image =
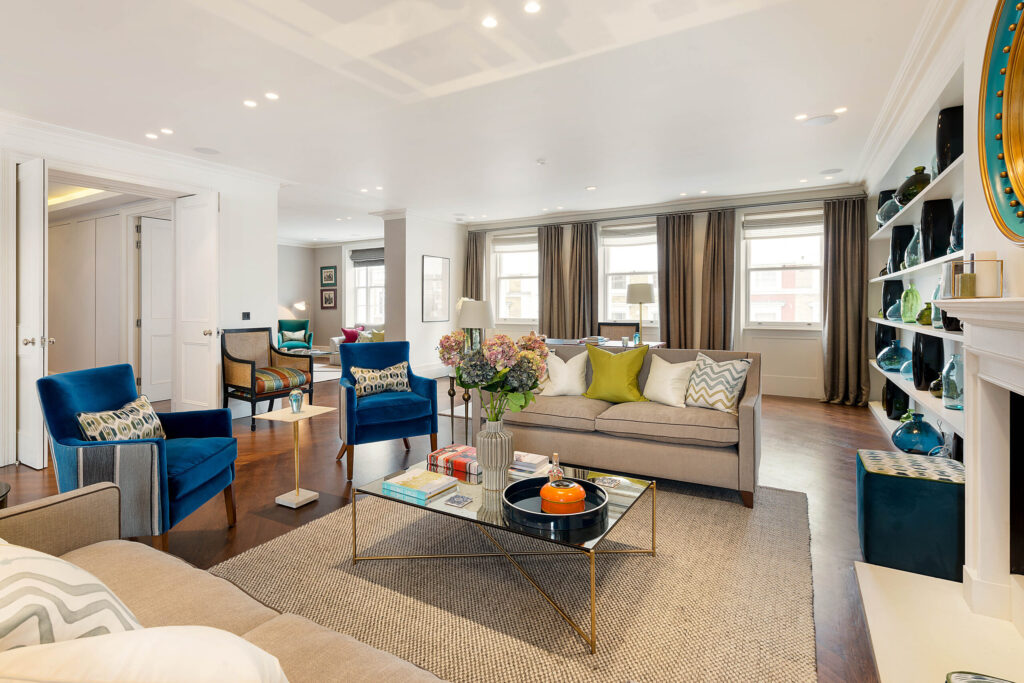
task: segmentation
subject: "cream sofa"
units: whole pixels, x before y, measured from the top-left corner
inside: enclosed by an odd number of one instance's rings
[[[716,361],[749,358],[751,362],[739,405],[739,416],[716,410],[692,407],[680,408],[652,402],[639,402],[615,404],[578,396],[539,397],[520,413],[505,412],[505,429],[513,434],[514,448],[544,454],[558,453],[563,462],[584,467],[678,480],[737,490],[746,506],[752,508],[760,455],[760,354],[751,352],[700,351]],[[657,355],[672,363],[696,360],[698,350],[650,349],[638,377],[638,385],[642,392],[648,375],[652,356]],[[564,360],[586,351],[585,346],[554,345],[548,348]],[[474,392],[473,415],[483,415],[478,394]],[[591,382],[592,372],[589,360],[586,365],[587,385]]]
[[[438,681],[435,676],[393,655],[374,648],[344,634],[325,628],[298,615],[282,614],[261,603],[227,581],[141,543],[120,540],[120,490],[112,483],[101,483],[0,511],[0,539],[58,556],[96,575],[134,614],[143,626],[199,625],[223,629],[239,636],[277,657],[290,683],[321,681]]]

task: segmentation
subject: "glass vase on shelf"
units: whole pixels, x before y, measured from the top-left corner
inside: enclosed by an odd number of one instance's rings
[[[925,172],[925,166],[918,166],[914,168],[914,174],[910,176],[899,186],[895,195],[895,199],[901,207],[905,207],[911,201],[930,183],[931,179],[930,175]]]
[[[941,314],[941,311],[937,305],[937,302],[941,296],[942,281],[940,277],[933,294],[931,321],[933,329],[943,329]]]
[[[960,354],[953,353],[942,372],[942,395],[944,408],[953,410],[963,410],[963,392],[964,378],[962,361]]]
[[[920,227],[916,227],[912,237],[905,251],[904,258],[905,268],[910,268],[919,265],[924,262],[923,241]]]
[[[913,382],[914,375],[913,370],[913,360],[908,360],[904,362],[900,369],[900,376],[904,379],[908,381]]]
[[[902,347],[899,339],[894,339],[890,345],[879,354],[876,359],[878,365],[883,371],[890,372],[898,372],[905,362],[911,360],[911,354],[909,350]]]
[[[942,435],[936,428],[924,420],[922,414],[915,412],[910,419],[896,428],[892,435],[893,444],[902,451],[913,454],[928,455],[935,449],[942,446],[944,442]]]
[[[901,298],[901,306],[900,310],[902,322],[909,324],[914,324],[922,305],[922,299],[920,293],[912,283],[903,291]]]

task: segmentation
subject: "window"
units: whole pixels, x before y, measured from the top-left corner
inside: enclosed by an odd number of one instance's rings
[[[493,274],[492,285],[496,304],[495,315],[497,320],[505,322],[536,322],[539,317],[538,245],[536,233],[496,236],[492,238],[492,270]]]
[[[656,300],[643,306],[644,324],[659,324],[659,308],[657,304],[657,249],[655,224],[624,226],[603,226],[600,230],[599,276],[600,318],[604,321],[637,321],[640,312],[637,304],[626,304],[628,284],[647,283],[653,286]]]
[[[385,323],[385,272],[383,248],[369,248],[367,249],[355,249],[349,254],[353,267],[353,314],[350,318],[350,324],[380,325]]]
[[[822,321],[822,297],[823,221],[821,208],[795,211],[748,213],[743,216],[743,234],[746,305],[746,325],[752,327],[787,327],[819,329]]]

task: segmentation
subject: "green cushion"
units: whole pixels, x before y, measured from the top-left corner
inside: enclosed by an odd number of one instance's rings
[[[612,353],[588,344],[587,349],[592,369],[592,382],[583,395],[588,398],[616,403],[647,401],[638,388],[637,376],[641,369],[648,349],[646,345],[617,353]]]

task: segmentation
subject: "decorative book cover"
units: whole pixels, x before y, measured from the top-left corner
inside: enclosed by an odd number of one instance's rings
[[[479,465],[476,459],[476,452],[475,447],[458,444],[439,449],[429,454],[428,459],[428,468],[432,471],[452,475],[458,472],[473,474],[480,474]]]
[[[512,468],[529,472],[536,472],[548,463],[548,457],[543,455],[536,454],[519,451],[515,451],[513,464],[511,466]]]
[[[415,470],[406,472],[385,482],[383,488],[388,488],[407,491],[421,496],[430,497],[455,486],[458,480],[450,476],[426,470]]]

